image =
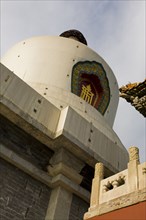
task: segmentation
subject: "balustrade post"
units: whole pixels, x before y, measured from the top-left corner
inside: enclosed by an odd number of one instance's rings
[[[129,156],[128,171],[128,186],[129,192],[132,192],[138,189],[138,173],[139,157],[139,149],[136,147],[130,147],[129,150]]]
[[[95,166],[95,173],[94,178],[92,182],[91,200],[90,201],[90,210],[91,210],[98,206],[99,202],[100,187],[100,183],[101,181],[104,177],[104,165],[101,163],[97,163]]]

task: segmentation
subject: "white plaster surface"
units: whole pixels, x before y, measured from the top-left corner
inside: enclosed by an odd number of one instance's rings
[[[117,108],[119,96],[117,81],[111,69],[105,61],[95,52],[91,49],[85,45],[79,42],[74,40],[61,37],[47,36],[41,36],[28,39],[20,42],[10,49],[2,59],[2,63],[13,72],[30,85],[37,91],[40,92],[40,83],[45,91],[45,87],[49,88],[51,86],[62,89],[70,93],[71,91],[71,79],[72,69],[75,64],[80,61],[94,61],[98,62],[102,64],[106,72],[109,83],[111,93],[111,97],[109,105],[104,115],[111,127],[113,124]],[[57,95],[59,96],[59,99],[63,101],[64,97],[62,93]]]

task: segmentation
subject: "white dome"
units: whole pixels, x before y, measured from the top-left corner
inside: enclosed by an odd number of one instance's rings
[[[5,56],[2,59],[2,63],[4,65],[37,91],[43,95],[45,88],[51,88],[49,95],[47,98],[51,97],[51,93],[53,87],[59,88],[66,92],[71,93],[73,84],[72,80],[73,69],[78,63],[83,64],[92,62],[96,63],[101,64],[105,72],[105,76],[108,82],[110,93],[107,108],[105,109],[104,116],[110,125],[112,125],[114,120],[118,103],[119,95],[117,82],[115,77],[112,71],[105,61],[95,52],[85,45],[75,40],[62,37],[40,36],[42,37],[36,37],[25,40],[17,44],[7,52]],[[63,95],[59,96],[59,100],[65,101]],[[54,97],[57,101],[58,94]],[[86,66],[84,65],[84,66],[86,70]]]

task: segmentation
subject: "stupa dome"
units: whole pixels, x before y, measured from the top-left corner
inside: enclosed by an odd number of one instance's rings
[[[87,46],[86,38],[77,30],[71,30],[61,34],[60,36],[43,36],[35,37],[22,41],[18,43],[8,51],[2,59],[2,64],[3,64],[38,92],[54,103],[58,103],[58,105],[69,104],[79,110],[82,111],[85,106],[90,106],[91,113],[96,119],[96,114],[101,113],[104,117],[110,126],[112,126],[114,121],[119,98],[118,86],[117,81],[109,65],[94,51]],[[77,41],[71,38],[72,36],[78,39]]]

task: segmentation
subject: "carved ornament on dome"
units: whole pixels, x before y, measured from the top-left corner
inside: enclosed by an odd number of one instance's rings
[[[71,88],[71,92],[82,98],[84,100],[90,104],[95,108],[96,108],[103,116],[109,104],[110,100],[110,91],[109,82],[102,64],[99,63],[95,61],[80,61],[73,66],[72,73]]]

